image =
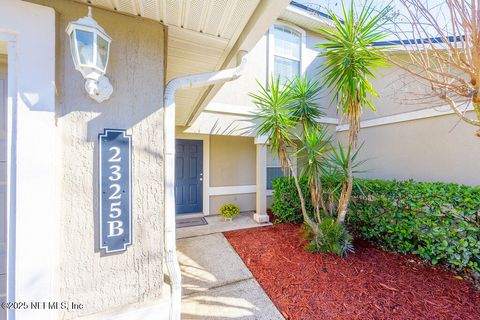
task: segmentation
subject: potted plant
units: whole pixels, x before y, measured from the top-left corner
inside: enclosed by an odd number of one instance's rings
[[[220,215],[225,218],[225,221],[230,221],[236,216],[240,213],[240,208],[238,205],[232,204],[225,204],[221,206],[220,211]]]

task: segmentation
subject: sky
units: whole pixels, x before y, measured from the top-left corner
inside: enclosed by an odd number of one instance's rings
[[[329,8],[338,15],[341,15],[342,1],[347,9],[350,6],[351,0],[295,0],[297,2],[305,5],[317,10],[326,11],[324,8]],[[445,6],[445,0],[424,0],[425,5],[429,8],[431,13],[434,15],[441,25],[447,25],[448,17],[444,15],[449,13]],[[406,20],[401,16],[406,16],[408,12],[405,7],[401,4],[399,0],[387,1],[389,0],[374,0],[375,5],[380,8],[390,3],[394,7],[394,11],[398,13],[398,21]],[[354,6],[360,7],[367,1],[365,0],[354,0]],[[405,25],[401,29],[408,35],[410,28]],[[391,36],[385,40],[396,40],[397,36]],[[432,36],[435,36],[432,29]]]

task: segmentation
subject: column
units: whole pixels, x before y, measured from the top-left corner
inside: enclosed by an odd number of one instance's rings
[[[264,223],[269,222],[269,217],[267,214],[267,206],[266,191],[267,185],[266,181],[267,177],[267,173],[266,169],[267,163],[267,146],[266,144],[267,138],[263,136],[255,137],[256,151],[256,212],[254,215],[254,220],[258,223]]]

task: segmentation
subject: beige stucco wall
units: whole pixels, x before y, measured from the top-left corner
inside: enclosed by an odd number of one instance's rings
[[[365,141],[362,157],[369,159],[365,167],[368,171],[363,176],[370,178],[397,179],[413,179],[427,181],[435,180],[473,184],[480,184],[479,169],[475,165],[480,159],[480,152],[477,147],[478,143],[474,136],[472,127],[458,121],[453,115],[449,115],[361,129],[360,141]],[[211,109],[203,113],[188,130],[199,133],[242,134],[255,135],[254,131],[244,129],[254,127],[255,123],[246,113],[255,110],[248,93],[258,91],[257,81],[265,86],[268,69],[268,34],[266,34],[249,54],[249,62],[245,75],[235,81],[224,85],[211,102]],[[376,79],[371,79],[380,97],[373,100],[377,111],[365,110],[361,120],[367,120],[440,106],[441,102],[428,96],[429,88],[415,80],[398,67],[389,66],[380,68]],[[231,176],[231,152],[240,154],[240,149],[228,143],[215,142],[212,135],[211,152],[211,186],[228,186],[239,180]],[[310,31],[305,31],[305,49],[301,55],[308,78],[317,79],[325,59],[318,56],[320,49],[314,47],[325,40],[321,35]],[[338,118],[336,105],[330,105],[331,97],[325,89],[321,94],[319,104],[324,107],[327,117]],[[237,196],[212,196],[210,202],[210,212],[214,213],[222,203],[237,201]],[[337,132],[336,125],[329,124],[327,127],[336,146],[337,141],[345,142],[347,131]],[[238,172],[254,172],[252,155],[252,171],[239,168]],[[224,159],[220,157],[215,158],[214,153],[229,155]],[[271,206],[272,198],[267,196],[267,205]],[[243,165],[243,161],[235,161],[235,165]],[[408,58],[404,55],[395,53],[400,58]],[[297,167],[303,166],[300,160]],[[240,115],[228,113],[240,112]],[[254,176],[250,180],[254,185]]]
[[[373,100],[376,110],[366,109],[363,115],[363,119],[368,119],[422,109],[439,104],[435,99],[420,99],[418,94],[424,94],[429,88],[408,76],[404,71],[397,67],[390,66],[378,68],[377,79],[371,79],[380,97]],[[225,104],[225,111],[236,111],[230,105],[245,107],[253,107],[252,100],[247,93],[259,91],[257,81],[262,85],[266,84],[268,65],[268,32],[262,38],[251,51],[245,75],[233,82],[224,84],[211,102]],[[305,49],[302,53],[303,66],[308,78],[313,79],[319,79],[321,70],[325,59],[317,55],[323,50],[315,47],[326,40],[319,34],[305,29]],[[319,96],[319,103],[328,117],[337,118],[336,105],[331,104],[332,96],[326,88]],[[408,56],[395,53],[401,59],[407,62]],[[209,115],[207,119],[213,119],[215,116]],[[204,123],[205,120],[196,124]]]
[[[461,122],[454,115],[448,115],[361,129],[360,141],[366,141],[363,150],[363,158],[369,159],[365,167],[370,170],[363,176],[370,178],[397,179],[413,179],[427,181],[435,180],[471,184],[480,184],[478,164],[480,160],[480,151],[473,127]],[[408,75],[405,71],[397,67],[391,66],[378,69],[377,79],[371,79],[380,97],[374,100],[375,110],[366,109],[362,116],[362,120],[373,119],[441,106],[444,104],[431,96],[429,87]],[[251,65],[245,77],[224,86],[213,100],[215,102],[245,106],[251,106],[251,99],[247,94],[258,89],[255,79],[265,85],[268,62],[268,37],[264,36],[251,53]],[[325,41],[320,34],[306,31],[305,43],[306,47],[302,55],[308,78],[318,78],[324,59],[317,56],[320,49],[315,48],[315,45]],[[319,100],[320,105],[324,107],[328,117],[337,118],[337,111],[335,106],[330,105],[331,97],[327,91],[323,91]],[[346,131],[336,132],[334,125],[328,125],[329,130],[333,135],[333,140],[345,142]],[[396,52],[397,58],[408,61],[407,56]],[[216,120],[227,127],[231,124],[226,121]]]
[[[379,68],[375,79],[370,79],[379,96],[378,98],[374,98],[373,102],[376,110],[371,110],[370,108],[366,108],[361,118],[364,120],[408,112],[444,105],[446,104],[432,95],[431,89],[428,83],[418,80],[399,67],[390,64],[390,66]],[[403,61],[406,65],[409,58],[406,54],[396,52],[390,54],[398,61]],[[413,68],[411,65],[409,68]]]
[[[232,186],[255,185],[256,173],[256,150],[253,138],[247,137],[241,137],[219,136],[212,135],[210,138],[210,187]]]
[[[210,138],[210,187],[235,186],[255,185],[256,181],[256,148],[253,138],[246,137],[217,136],[213,135]],[[255,193],[247,194],[225,195],[211,195],[209,209],[211,214],[219,214],[219,208],[224,204],[231,203],[239,205],[241,211],[250,211],[255,210]]]
[[[273,204],[273,195],[271,196],[267,196],[267,208],[271,209],[271,208]]]
[[[474,185],[480,185],[480,139],[474,136],[474,127],[459,121],[455,115],[437,117],[361,129],[360,141],[365,141],[361,156],[362,159],[368,159],[364,167],[367,171],[363,176],[370,178],[395,179],[413,179],[421,181],[439,181],[460,183]],[[347,139],[347,131],[339,134],[340,139],[344,144]],[[473,117],[472,112],[468,114]]]
[[[214,215],[215,214],[219,214],[219,210],[222,205],[227,204],[234,204],[239,205],[241,212],[255,211],[255,193],[250,193],[248,194],[226,195],[210,196],[210,214]]]
[[[235,81],[224,84],[211,102],[244,107],[254,107],[252,100],[247,94],[251,92],[257,92],[259,87],[256,81],[265,87],[268,76],[268,61],[269,57],[268,52],[268,31],[248,54],[248,62],[245,73],[241,78]],[[313,79],[317,78],[324,59],[317,56],[321,49],[315,48],[316,44],[326,41],[318,34],[305,29],[305,50],[302,51],[302,60],[303,67],[308,77]],[[321,105],[326,109],[325,111],[330,116],[336,116],[336,112],[335,108],[329,106],[330,99],[322,93],[320,101]],[[231,108],[229,110],[227,105],[225,111],[236,111]],[[283,20],[278,23],[286,23]]]
[[[61,230],[59,259],[61,264],[58,276],[60,300],[82,303],[86,308],[79,310],[71,310],[62,314],[62,319],[72,319],[79,316],[120,307],[133,303],[148,301],[160,297],[163,280],[162,263],[163,241],[163,197],[162,126],[163,116],[162,103],[163,95],[164,31],[162,25],[138,18],[118,14],[94,8],[93,16],[112,38],[111,52],[107,74],[115,91],[108,101],[98,104],[87,96],[81,74],[74,69],[69,47],[64,30],[69,22],[87,15],[87,7],[72,1],[36,0],[32,2],[53,7],[57,14],[57,113],[58,134],[61,140],[61,217],[60,226]],[[133,243],[126,252],[106,256],[98,251],[98,151],[97,136],[105,128],[126,128],[132,136],[132,177]]]
[[[248,94],[250,92],[254,92],[258,89],[257,81],[264,86],[267,78],[267,67],[266,63],[268,38],[266,34],[265,34],[248,54],[248,62],[246,66],[245,71],[241,78],[234,81],[225,83],[212,100],[211,103],[219,103],[242,106],[252,107],[254,106]],[[227,109],[224,111],[236,111]]]
[[[368,160],[363,168],[368,171],[361,175],[368,178],[395,179],[412,179],[422,181],[435,181],[452,182],[473,185],[480,185],[480,169],[478,165],[480,158],[479,140],[474,134],[476,128],[461,121],[453,114],[405,121],[397,123],[387,123],[379,126],[362,128],[359,140],[365,143],[362,152],[362,158]],[[375,111],[366,108],[362,115],[362,121],[403,114],[415,111],[441,107],[445,107],[445,103],[431,94],[431,90],[426,83],[414,78],[398,66],[380,68],[376,79],[371,80],[379,95],[379,99],[374,99]],[[345,144],[347,140],[347,131],[338,132],[338,139]],[[404,54],[395,53],[397,60],[408,61],[408,57]],[[466,114],[474,119],[473,111]]]
[[[214,215],[219,213],[220,206],[227,203],[234,203],[239,205],[242,211],[251,211],[255,209],[255,193],[241,194],[234,194],[237,186],[254,186],[256,182],[256,146],[252,137],[234,136],[208,135],[189,134],[188,128],[182,127],[177,127],[177,137],[183,139],[204,139],[204,160],[205,171],[209,174],[203,179],[209,184],[204,186],[204,192],[207,196],[204,200],[204,209],[204,213]],[[232,191],[230,195],[224,193]],[[226,192],[224,187],[228,187]],[[206,153],[209,157],[205,157]]]

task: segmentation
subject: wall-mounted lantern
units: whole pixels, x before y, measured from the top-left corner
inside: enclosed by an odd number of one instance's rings
[[[75,65],[76,70],[80,71],[85,80],[85,88],[91,98],[100,103],[109,98],[113,91],[112,85],[110,84],[109,80],[105,75],[108,63],[111,39],[104,30],[92,17],[90,7],[88,7],[88,16],[79,19],[70,23],[67,27],[66,32],[70,39],[70,45],[72,57]]]

